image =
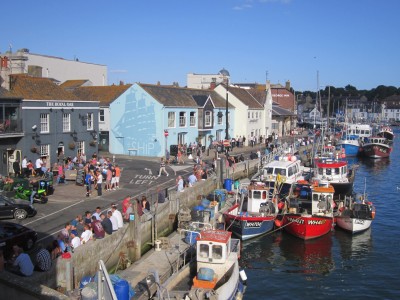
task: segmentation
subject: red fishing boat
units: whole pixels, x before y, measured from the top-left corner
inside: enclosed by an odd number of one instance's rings
[[[312,185],[302,182],[293,185],[291,192],[287,199],[284,207],[282,211],[283,215],[281,219],[276,219],[275,224],[278,227],[282,227],[286,231],[291,234],[302,239],[307,240],[317,238],[329,233],[334,225],[333,207],[334,207],[333,197],[334,193],[334,189],[331,185],[321,186]]]
[[[366,140],[366,141],[362,146],[362,150],[363,154],[367,157],[374,158],[384,158],[389,157],[392,150],[392,146],[390,144],[389,140],[383,137],[371,137]]]

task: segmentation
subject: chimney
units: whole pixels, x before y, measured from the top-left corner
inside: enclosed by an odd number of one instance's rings
[[[216,87],[216,82],[214,81],[210,83],[210,87],[208,87],[212,90],[214,90]]]
[[[119,84],[120,86],[124,85],[124,81],[120,80]]]
[[[290,91],[291,85],[290,84],[290,80],[287,80],[285,86],[286,90]]]

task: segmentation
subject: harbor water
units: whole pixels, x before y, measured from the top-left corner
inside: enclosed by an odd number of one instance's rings
[[[373,202],[376,208],[376,217],[368,231],[355,235],[336,229],[327,235],[311,241],[303,241],[284,232],[278,231],[244,243],[242,252],[241,265],[245,269],[248,278],[245,299],[400,299],[400,234],[399,230],[400,212],[400,128],[395,128],[395,138],[393,150],[389,159],[367,159],[353,158],[348,162],[359,165],[356,176],[354,187],[355,192],[363,193],[365,182],[368,199]]]

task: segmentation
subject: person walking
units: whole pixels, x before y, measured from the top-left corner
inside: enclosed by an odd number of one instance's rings
[[[96,174],[97,178],[96,176],[97,191],[97,195],[99,196],[102,196],[102,185],[103,177],[101,173],[99,172],[101,171],[97,171]]]
[[[166,170],[166,164],[164,158],[161,158],[160,167],[158,177],[160,177],[163,171],[165,173],[168,178],[169,174]]]

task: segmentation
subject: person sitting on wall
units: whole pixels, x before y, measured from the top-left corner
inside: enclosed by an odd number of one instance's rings
[[[4,180],[4,186],[3,190],[6,191],[12,191],[13,187],[14,180],[11,177],[7,176],[6,176]]]
[[[11,260],[10,262],[9,260],[9,265],[8,269],[9,271],[18,275],[27,277],[32,275],[34,270],[34,266],[30,257],[28,254],[24,253],[22,248],[14,244],[13,248],[14,254]]]

